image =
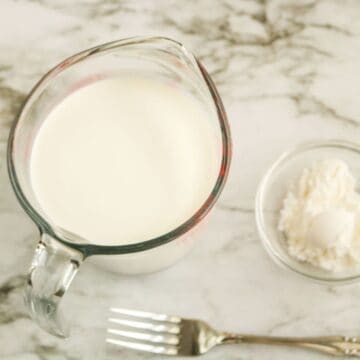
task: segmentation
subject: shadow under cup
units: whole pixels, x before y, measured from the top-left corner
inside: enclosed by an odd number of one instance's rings
[[[192,247],[198,232],[194,232],[195,225],[199,223],[215,203],[225,183],[229,167],[231,154],[230,134],[225,112],[220,98],[213,83],[201,63],[178,42],[164,38],[155,38],[132,38],[109,43],[84,51],[65,60],[46,74],[31,91],[11,130],[8,151],[8,164],[10,179],[20,204],[40,229],[41,237],[29,273],[25,299],[31,315],[46,331],[58,336],[68,336],[68,329],[59,311],[59,303],[69,286],[83,260],[92,255],[96,255],[96,261],[106,267],[109,263],[107,255],[119,255],[111,258],[111,271],[134,274],[156,271],[171,265],[182,257]],[[84,239],[72,233],[70,229],[63,229],[53,224],[40,207],[33,192],[30,177],[29,161],[35,137],[41,125],[55,105],[74,91],[93,82],[118,75],[127,72],[144,74],[171,82],[194,96],[202,103],[209,114],[208,119],[212,121],[219,137],[221,157],[221,164],[216,182],[209,196],[192,217],[175,229],[164,235],[138,243],[124,245],[106,246],[89,243]]]

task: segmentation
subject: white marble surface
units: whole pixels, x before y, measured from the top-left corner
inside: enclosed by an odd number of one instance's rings
[[[0,358],[5,360],[112,359],[154,359],[160,357],[104,347],[105,308],[114,305],[201,317],[222,329],[277,335],[360,334],[359,285],[336,287],[321,286],[296,277],[274,265],[262,248],[255,226],[253,211],[255,190],[263,172],[279,153],[296,143],[315,138],[341,138],[360,141],[360,1],[302,1],[201,0],[195,1],[151,0],[136,1],[98,0],[83,1],[61,0],[0,0],[0,219],[1,239],[0,282]],[[76,323],[72,338],[66,341],[58,340],[42,332],[26,315],[21,298],[24,275],[36,242],[37,231],[18,206],[9,187],[5,166],[5,152],[8,129],[21,102],[36,80],[47,70],[65,57],[79,50],[104,42],[133,35],[164,35],[178,39],[197,54],[210,71],[223,97],[232,127],[234,152],[231,174],[227,187],[200,242],[189,256],[171,269],[149,276],[121,277],[98,270],[90,264],[85,264],[74,282],[67,300]],[[327,357],[299,351],[245,345],[224,347],[211,352],[203,359],[323,359]]]

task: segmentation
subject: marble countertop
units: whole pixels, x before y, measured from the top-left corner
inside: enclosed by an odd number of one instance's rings
[[[155,1],[99,0],[80,1],[62,0],[1,0],[0,7],[0,222],[1,239],[0,282],[0,358],[5,360],[154,359],[160,357],[105,347],[104,342],[105,308],[110,305],[173,313],[204,318],[219,328],[241,332],[280,335],[360,334],[360,286],[356,284],[340,287],[321,286],[297,277],[277,267],[263,250],[255,227],[253,210],[256,187],[268,165],[283,151],[294,144],[313,139],[343,138],[359,142],[360,136],[360,7],[359,1],[313,0],[253,1],[249,0],[191,1],[160,0]],[[44,333],[27,316],[21,299],[24,277],[36,243],[37,230],[20,209],[10,189],[6,173],[5,149],[9,127],[26,94],[43,73],[62,59],[82,49],[104,42],[135,35],[164,35],[180,40],[202,60],[209,70],[223,98],[232,128],[234,150],[231,174],[225,191],[200,242],[184,260],[166,271],[148,276],[122,277],[101,271],[90,263],[84,265],[75,281],[67,298],[76,326],[69,341],[59,340]],[[239,345],[214,349],[204,359],[250,360],[260,359],[325,359],[325,356],[286,349]]]

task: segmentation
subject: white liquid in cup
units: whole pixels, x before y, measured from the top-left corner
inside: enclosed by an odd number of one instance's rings
[[[36,198],[43,212],[51,222],[82,237],[90,243],[101,245],[119,245],[141,242],[166,234],[188,220],[200,207],[208,197],[216,182],[220,166],[221,145],[216,123],[211,122],[209,114],[202,103],[184,90],[153,78],[142,76],[125,75],[97,81],[79,89],[68,96],[51,111],[41,126],[34,142],[30,165],[31,181]],[[150,272],[167,266],[186,253],[192,242],[180,239],[164,246],[143,253],[115,256],[104,256],[99,259],[108,269],[128,273]]]

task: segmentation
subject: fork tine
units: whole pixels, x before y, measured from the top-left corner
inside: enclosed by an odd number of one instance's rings
[[[106,341],[108,343],[119,346],[136,350],[155,353],[157,354],[172,355],[177,355],[178,351],[176,347],[166,346],[153,345],[149,344],[145,344],[140,342],[126,341],[109,338],[107,338]]]
[[[155,332],[167,333],[174,334],[179,334],[180,332],[180,327],[177,325],[163,323],[161,324],[155,324],[148,322],[144,322],[132,320],[117,318],[108,318],[109,322],[115,323],[124,326],[143,330],[147,330]]]
[[[349,342],[360,344],[360,337],[346,337]]]
[[[156,321],[165,321],[175,323],[179,323],[181,322],[181,318],[177,316],[147,312],[126,309],[120,308],[111,308],[110,311],[119,314],[136,317],[150,319]]]
[[[140,332],[136,332],[124,330],[121,330],[109,328],[107,331],[108,333],[120,336],[125,338],[129,338],[131,340],[142,340],[150,342],[165,344],[169,345],[173,345],[175,346],[179,344],[179,340],[177,336],[175,335],[159,334],[155,334],[157,335],[146,333]]]

